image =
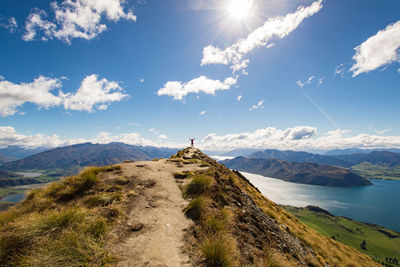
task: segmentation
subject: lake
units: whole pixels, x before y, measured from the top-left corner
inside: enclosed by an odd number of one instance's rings
[[[43,174],[39,172],[14,172],[17,174],[27,178],[34,178],[39,177]]]
[[[12,194],[8,195],[4,197],[0,200],[0,202],[10,202],[17,203],[23,200],[25,196],[25,194]]]
[[[343,216],[360,221],[380,225],[400,232],[400,210],[399,206],[400,198],[400,180],[381,180],[371,179],[373,186],[353,187],[333,187],[309,185],[292,183],[251,173],[240,172],[246,177],[269,199],[279,204],[301,207],[312,205],[318,206],[327,210],[335,215]]]

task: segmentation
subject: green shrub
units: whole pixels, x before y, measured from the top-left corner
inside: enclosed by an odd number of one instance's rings
[[[199,197],[195,199],[194,199],[189,203],[187,208],[184,209],[184,212],[186,216],[194,220],[200,220],[205,210],[206,206],[206,201],[204,197]]]
[[[209,266],[222,266],[220,267],[227,266],[232,266],[230,251],[227,240],[223,238],[216,236],[215,237],[206,239],[203,243],[201,247],[201,250],[205,259],[206,265]]]
[[[211,186],[213,182],[213,178],[209,176],[200,175],[196,175],[192,180],[187,186],[185,190],[185,195],[191,197],[195,197],[200,195],[208,191],[208,190]]]

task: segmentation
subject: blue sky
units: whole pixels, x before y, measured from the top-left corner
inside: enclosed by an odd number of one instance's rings
[[[354,147],[400,147],[400,100],[400,2],[395,0],[376,1],[370,0],[327,0],[323,1],[301,0],[225,0],[191,0],[187,1],[161,0],[136,1],[108,0],[31,1],[15,0],[2,0],[0,4],[0,121],[0,146],[14,145],[51,147],[88,141],[101,143],[120,141],[135,144],[166,146],[183,146],[189,137],[195,137],[201,148],[220,150],[248,147],[291,149],[324,149]]]

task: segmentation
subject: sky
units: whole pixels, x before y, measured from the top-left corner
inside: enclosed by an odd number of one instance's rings
[[[54,147],[85,142],[101,143],[120,142],[136,145],[182,147],[189,144],[189,138],[196,138],[195,144],[203,150],[226,150],[238,148],[268,148],[302,150],[347,148],[351,147],[372,148],[400,147],[400,1],[396,0],[160,0],[57,0],[49,1],[1,0],[0,5],[0,147],[15,145],[30,147]]]

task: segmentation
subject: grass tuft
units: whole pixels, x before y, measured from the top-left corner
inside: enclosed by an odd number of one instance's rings
[[[232,266],[232,262],[230,258],[230,248],[227,241],[222,238],[216,236],[212,238],[208,238],[202,243],[201,250],[205,258],[205,262],[207,266],[218,266],[225,267]]]
[[[226,226],[226,222],[221,216],[217,216],[211,215],[206,217],[203,223],[203,226],[207,235],[214,235],[225,230],[227,228]]]
[[[187,186],[184,191],[184,194],[189,197],[195,197],[203,194],[207,192],[210,188],[214,180],[212,177],[203,175],[196,175],[192,180]]]
[[[187,208],[184,209],[184,212],[186,216],[194,220],[200,220],[205,210],[206,206],[206,199],[203,197],[199,197],[195,199],[194,199],[189,203]]]
[[[191,173],[186,171],[187,172],[175,172],[174,174],[174,178],[178,179],[182,179],[189,178],[191,175]]]
[[[129,180],[125,177],[121,177],[123,176],[119,177],[115,180],[115,184],[116,183],[119,185],[125,185],[129,183]]]

